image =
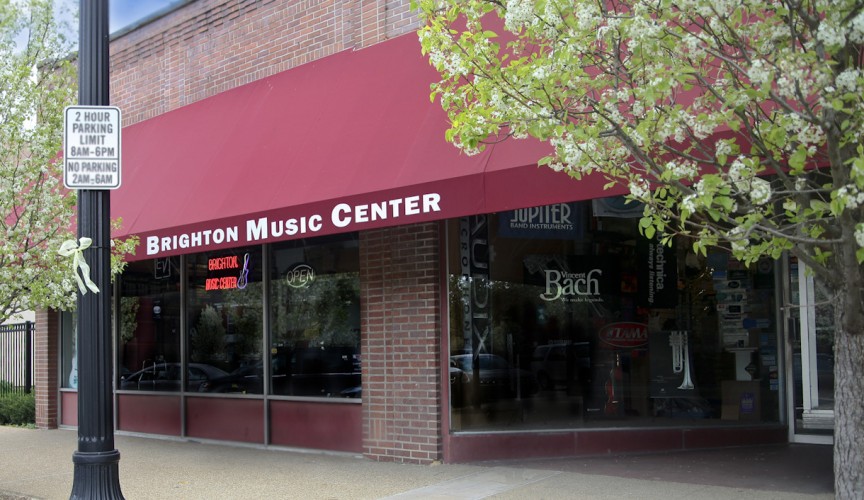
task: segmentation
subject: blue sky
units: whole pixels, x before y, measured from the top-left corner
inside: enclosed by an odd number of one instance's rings
[[[109,0],[109,32],[113,33],[134,23],[172,4],[183,0]],[[76,12],[79,10],[80,0],[55,0],[57,5],[61,12],[65,9],[69,11]]]
[[[112,33],[130,25],[167,6],[179,0],[109,0],[109,31]]]

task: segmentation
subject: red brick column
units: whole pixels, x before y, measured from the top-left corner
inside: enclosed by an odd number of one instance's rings
[[[363,447],[365,456],[375,460],[427,464],[442,458],[440,363],[440,285],[439,224],[431,223],[361,232],[360,239],[362,330],[361,344],[363,387]]]
[[[386,25],[386,0],[360,0],[360,47],[367,47],[386,39],[385,35]]]
[[[58,375],[59,363],[60,315],[57,311],[41,310],[36,312],[34,348],[34,378],[36,405],[36,427],[43,429],[55,429],[58,425],[59,393],[59,379]]]

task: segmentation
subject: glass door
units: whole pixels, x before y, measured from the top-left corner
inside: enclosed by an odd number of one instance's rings
[[[834,423],[834,339],[833,308],[827,296],[807,273],[804,265],[800,265],[793,259],[789,259],[789,279],[788,324],[790,328],[788,348],[791,352],[789,395],[790,434],[791,440],[795,442],[832,443]]]

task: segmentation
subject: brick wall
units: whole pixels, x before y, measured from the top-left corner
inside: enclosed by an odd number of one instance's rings
[[[56,311],[41,310],[36,313],[35,325],[34,354],[34,378],[36,405],[36,427],[43,429],[53,429],[58,427],[58,416],[59,378],[58,374],[59,366],[59,345],[60,317]]]
[[[346,49],[359,49],[416,30],[418,20],[409,10],[409,0],[196,0],[188,3],[164,16],[116,38],[111,43],[111,104],[122,108],[124,125],[129,125],[233,88]]]
[[[440,290],[439,225],[434,223],[361,232],[360,237],[360,255],[362,311],[361,316],[362,339],[364,455],[375,460],[427,464],[441,459],[442,449],[440,368]]]

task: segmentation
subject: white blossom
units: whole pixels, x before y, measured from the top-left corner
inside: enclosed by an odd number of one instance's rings
[[[722,155],[727,156],[732,153],[732,147],[728,140],[720,140],[715,143],[715,155],[720,156]]]
[[[692,33],[688,33],[682,38],[683,45],[690,56],[697,58],[702,58],[705,54],[705,50],[701,39]]]
[[[675,160],[667,162],[665,166],[666,169],[672,172],[675,179],[693,179],[699,174],[696,166],[693,162],[684,160],[674,161]]]
[[[549,76],[548,67],[537,65],[532,72],[532,77],[538,80],[543,80]]]
[[[760,178],[753,178],[751,181],[750,194],[750,198],[753,204],[759,206],[763,205],[769,201],[772,194],[772,190],[769,182]]]
[[[729,231],[728,235],[731,245],[733,252],[738,253],[743,253],[747,249],[749,242],[744,236],[744,230],[740,226],[736,226]]]
[[[818,125],[808,122],[799,115],[794,113],[787,115],[787,120],[785,124],[785,128],[788,133],[793,134],[798,141],[803,144],[808,146],[813,145],[820,145],[824,143],[825,139],[825,133]]]
[[[684,211],[692,213],[696,212],[696,205],[695,201],[697,196],[691,194],[684,197],[681,202],[681,206]]]
[[[629,185],[630,193],[638,200],[648,200],[650,197],[650,189],[648,183],[645,179],[630,179]]]
[[[848,36],[850,41],[856,44],[860,44],[864,43],[864,10],[859,10],[858,14],[853,18],[849,24],[849,31]]]
[[[577,24],[577,28],[580,30],[587,30],[599,22],[601,19],[600,13],[597,7],[597,4],[588,2],[579,2],[575,7],[574,17]]]
[[[859,247],[864,247],[864,223],[858,223],[855,228],[854,235],[857,243]]]
[[[862,71],[855,68],[847,68],[837,76],[835,81],[837,86],[844,91],[853,93],[858,91],[858,81],[862,76]]]
[[[846,36],[844,31],[841,27],[834,24],[828,19],[823,19],[817,30],[816,38],[828,47],[837,47],[845,45],[846,41]]]
[[[740,156],[731,163],[727,176],[730,182],[732,182],[739,190],[744,191],[748,188],[748,181],[752,175],[752,171],[743,163],[744,157]]]
[[[860,191],[854,184],[849,184],[851,185],[843,186],[837,190],[837,198],[842,201],[847,209],[855,209],[864,204],[864,192]]]
[[[506,2],[505,23],[505,28],[511,31],[517,32],[521,30],[524,25],[530,24],[534,16],[533,8],[534,4],[531,0],[509,0]]]
[[[768,67],[766,65],[764,61],[760,59],[756,59],[752,63],[747,73],[750,80],[754,85],[763,86],[770,84],[773,77],[773,71]]]

